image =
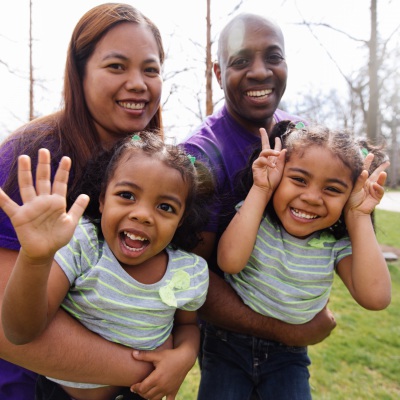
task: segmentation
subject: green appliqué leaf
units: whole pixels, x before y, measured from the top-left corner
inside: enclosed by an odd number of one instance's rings
[[[177,307],[177,301],[175,297],[175,295],[172,289],[167,285],[168,286],[161,287],[159,290],[159,294],[162,301],[169,306],[173,307]]]
[[[327,232],[322,232],[319,238],[315,238],[311,239],[308,243],[311,247],[319,248],[323,248],[324,247],[324,243],[334,243],[336,240],[334,236],[331,233]]]
[[[177,271],[173,276],[167,285],[164,286],[159,289],[159,294],[162,301],[166,304],[172,307],[177,307],[177,302],[174,291],[177,290],[184,290],[190,288],[190,276],[187,272],[183,271]]]

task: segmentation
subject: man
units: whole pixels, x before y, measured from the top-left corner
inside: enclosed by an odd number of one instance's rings
[[[187,152],[206,162],[214,173],[216,182],[216,200],[212,207],[212,217],[203,234],[203,242],[197,252],[209,261],[210,269],[210,286],[206,302],[200,311],[201,318],[208,323],[225,330],[256,336],[260,338],[282,342],[288,345],[303,346],[318,343],[327,337],[336,324],[331,313],[326,308],[308,324],[295,326],[255,313],[246,306],[224,280],[216,264],[215,252],[219,237],[234,214],[236,205],[241,199],[235,194],[234,179],[237,172],[244,168],[253,149],[260,141],[259,129],[263,127],[269,133],[276,122],[286,119],[297,120],[300,119],[277,108],[286,89],[287,75],[287,65],[285,59],[284,38],[281,30],[275,23],[260,16],[251,14],[241,14],[229,22],[220,35],[218,46],[218,60],[214,65],[214,72],[218,82],[224,92],[225,102],[224,106],[206,119],[183,143]]]

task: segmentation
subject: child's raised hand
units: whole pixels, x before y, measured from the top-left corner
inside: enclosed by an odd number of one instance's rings
[[[254,185],[255,185],[265,190],[272,191],[277,187],[281,179],[285,162],[285,150],[281,150],[282,146],[281,142],[279,138],[275,138],[275,148],[271,150],[269,143],[268,134],[264,128],[260,128],[260,133],[262,145],[262,150],[258,158],[254,162],[252,166],[253,178]]]
[[[69,242],[80,218],[89,201],[88,195],[80,195],[67,214],[66,209],[66,200],[67,186],[71,161],[68,157],[62,157],[52,186],[50,180],[50,152],[46,149],[39,149],[38,164],[36,172],[36,189],[33,185],[31,166],[31,159],[25,155],[20,156],[18,160],[18,181],[23,205],[20,206],[8,197],[4,191],[0,188],[0,206],[11,220],[21,245],[21,252],[33,260],[40,260],[55,256],[55,252]]]
[[[346,212],[349,211],[357,212],[361,214],[371,214],[382,198],[384,194],[384,190],[383,185],[385,184],[387,175],[385,171],[390,164],[389,161],[383,163],[372,172],[369,177],[368,171],[372,162],[374,155],[370,153],[366,157],[364,163],[364,169],[358,178],[346,205]]]

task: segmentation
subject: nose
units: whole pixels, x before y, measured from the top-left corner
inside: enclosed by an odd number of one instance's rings
[[[136,221],[142,224],[151,225],[153,222],[153,214],[149,207],[148,206],[144,205],[135,204],[133,208],[131,210],[129,214],[129,219],[132,220]]]
[[[300,197],[301,199],[311,205],[315,205],[318,206],[323,204],[323,200],[320,191],[316,188],[308,188],[303,191],[303,192]]]
[[[257,55],[259,56],[256,56],[247,74],[248,78],[253,79],[260,80],[264,80],[273,75],[273,73],[266,61],[265,61],[261,55]]]
[[[142,92],[146,90],[147,86],[141,72],[135,69],[136,70],[132,70],[128,71],[127,78],[125,85],[126,89],[129,91],[138,92]]]

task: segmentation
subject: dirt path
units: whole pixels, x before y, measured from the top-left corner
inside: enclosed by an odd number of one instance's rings
[[[389,252],[393,253],[397,255],[398,259],[400,259],[400,248],[393,247],[384,245],[381,245],[381,248],[383,252]]]

